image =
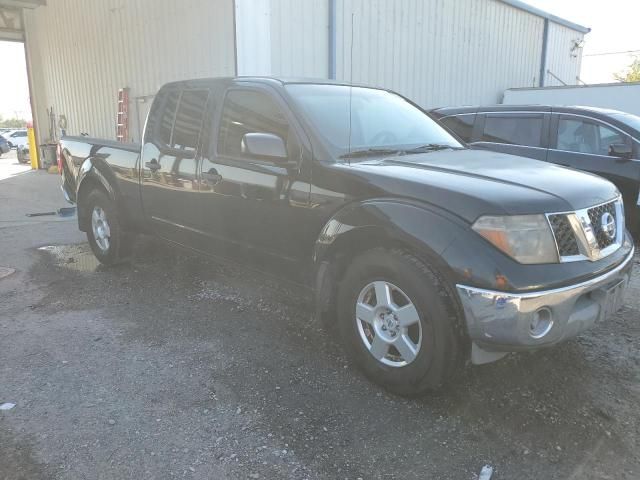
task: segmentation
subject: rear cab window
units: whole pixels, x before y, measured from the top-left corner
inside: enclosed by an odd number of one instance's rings
[[[173,129],[169,146],[177,151],[193,152],[197,150],[205,116],[209,94],[209,90],[202,89],[198,90],[184,90],[181,95],[175,117]],[[178,181],[194,182],[197,172],[198,157],[183,157],[178,154],[175,158],[171,173]]]
[[[200,157],[192,152],[199,151],[200,138],[208,107],[210,92],[205,88],[187,88],[183,90],[171,88],[159,93],[152,107],[149,117],[143,149],[143,154],[145,161],[152,158],[160,164],[161,169],[156,173],[162,178],[160,182],[182,188],[195,189],[198,164]]]
[[[151,143],[159,147],[168,147],[179,150],[192,151],[196,150],[205,117],[209,95],[209,89],[186,89],[182,91],[173,89],[160,93],[154,103],[149,118],[145,139],[145,143]]]
[[[170,145],[172,148],[193,151],[197,149],[200,134],[205,116],[209,91],[204,89],[197,90],[184,90],[181,96],[179,106],[177,110]]]
[[[145,133],[144,143],[152,144],[158,147],[166,146],[170,145],[173,126],[180,93],[178,89],[172,88],[165,88],[159,92],[153,104],[149,115],[147,127]]]

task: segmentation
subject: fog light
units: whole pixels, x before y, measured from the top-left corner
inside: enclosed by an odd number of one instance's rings
[[[545,336],[552,329],[553,324],[552,314],[550,308],[544,307],[539,309],[534,313],[530,323],[530,336],[536,339],[539,339]]]

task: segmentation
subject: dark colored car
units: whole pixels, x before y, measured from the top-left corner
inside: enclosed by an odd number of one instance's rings
[[[589,107],[565,107],[530,105],[498,105],[483,107],[453,107],[437,109],[431,112],[440,122],[474,148],[482,148],[546,161],[600,175],[613,182],[622,193],[627,214],[627,224],[638,232],[640,211],[640,117],[619,111]]]
[[[385,90],[336,83],[253,78],[186,81],[166,85],[156,94],[140,146],[83,137],[66,137],[61,140],[59,164],[66,198],[77,203],[79,228],[86,232],[93,252],[106,265],[127,257],[133,233],[152,233],[169,242],[203,254],[248,265],[302,285],[315,292],[317,313],[368,377],[399,394],[417,394],[442,385],[469,357],[476,364],[496,360],[507,352],[551,346],[607,318],[619,306],[629,279],[634,247],[625,227],[620,194],[614,185],[599,177],[520,157],[467,149],[419,107],[401,96]]]

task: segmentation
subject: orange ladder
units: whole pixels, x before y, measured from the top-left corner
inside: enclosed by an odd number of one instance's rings
[[[118,90],[118,106],[116,128],[116,139],[120,142],[129,142],[129,88],[123,88]]]

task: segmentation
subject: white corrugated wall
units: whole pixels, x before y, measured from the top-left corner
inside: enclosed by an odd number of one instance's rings
[[[329,2],[325,0],[271,0],[271,69],[273,75],[292,77],[303,77],[326,78],[328,74],[328,8]]]
[[[39,96],[37,117],[42,141],[47,137],[48,127],[46,108],[53,107],[56,114],[68,117],[68,134],[86,133],[114,139],[117,108],[117,90],[129,86],[132,97],[153,95],[163,83],[175,80],[211,76],[233,75],[235,71],[233,0],[134,0],[48,0],[47,6],[25,12],[27,35],[27,49],[32,59],[32,77],[38,84],[38,76],[43,85],[34,85],[34,93]],[[130,107],[130,128],[133,139],[139,141],[138,123],[143,123],[148,104],[141,104],[140,122],[136,117],[136,103],[132,101]]]
[[[339,2],[338,15],[337,78],[378,85],[396,90],[426,107],[499,102],[501,92],[513,86],[535,86],[539,78],[544,23],[543,19],[497,1],[459,0],[397,0],[390,2],[383,0],[347,0]],[[351,23],[353,19],[353,72],[351,72]]]
[[[329,74],[329,0],[132,0],[48,0],[48,6],[25,12],[28,54],[31,60],[33,90],[36,98],[38,122],[43,140],[49,128],[45,109],[52,106],[57,115],[66,114],[71,135],[83,132],[114,139],[117,89],[130,86],[132,98],[153,94],[165,82],[180,79],[234,74],[237,53],[239,73],[326,78]],[[336,78],[395,89],[425,107],[500,102],[504,89],[539,85],[545,19],[496,0],[336,0]],[[572,41],[582,39],[583,34],[550,21],[546,67],[568,83],[576,83],[582,51],[571,54]],[[149,103],[131,102],[131,137],[139,141],[138,125],[142,125]],[[552,86],[555,82],[547,75],[546,83]]]
[[[545,86],[554,86],[566,84],[569,85],[574,85],[578,83],[577,78],[579,76],[582,56],[582,48],[577,46],[583,39],[583,34],[559,24],[551,22],[549,26],[549,39],[547,53],[547,70],[551,72],[558,77],[561,81],[558,80],[548,73],[545,79]]]

